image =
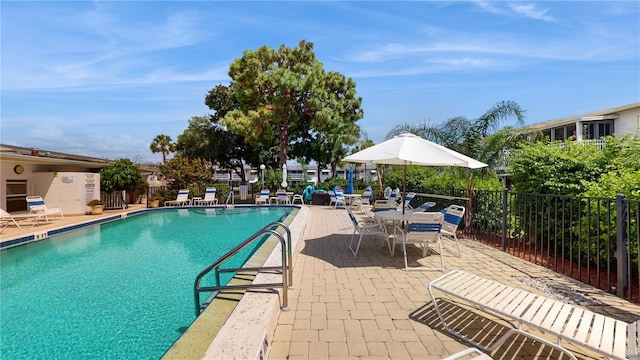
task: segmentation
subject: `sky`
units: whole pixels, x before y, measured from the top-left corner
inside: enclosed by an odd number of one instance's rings
[[[314,43],[314,51],[326,71],[337,71],[355,81],[357,93],[363,100],[364,117],[358,122],[363,132],[376,143],[382,142],[393,127],[400,124],[437,124],[458,115],[475,120],[500,101],[513,100],[526,110],[525,123],[529,124],[621,106],[640,101],[640,1],[195,1],[0,1],[1,58],[0,143],[110,159],[127,158],[137,162],[160,162],[163,157],[148,150],[155,135],[168,134],[174,141],[186,129],[190,118],[212,113],[203,101],[208,91],[220,84],[229,84],[228,66],[246,51],[262,47],[296,47],[301,39]],[[511,119],[501,125],[516,125]]]

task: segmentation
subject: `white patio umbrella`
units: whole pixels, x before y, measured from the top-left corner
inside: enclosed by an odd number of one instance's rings
[[[282,166],[282,182],[281,184],[282,188],[286,189],[288,185],[287,180],[287,166],[288,165],[284,164]]]
[[[393,138],[360,151],[341,159],[345,162],[363,163],[372,162],[378,164],[387,164],[404,165],[404,175],[403,192],[406,196],[406,165],[437,166],[455,166],[475,169],[488,166],[488,165],[472,158],[432,142],[410,133],[403,133]]]

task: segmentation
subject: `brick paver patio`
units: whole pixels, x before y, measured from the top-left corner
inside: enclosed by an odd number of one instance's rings
[[[401,248],[397,246],[394,258],[390,256],[387,248],[380,248],[378,239],[370,238],[364,243],[355,259],[347,248],[353,229],[345,210],[312,205],[301,245],[294,266],[294,290],[289,292],[290,311],[280,314],[269,355],[270,359],[438,359],[469,347],[442,329],[427,291],[427,284],[443,273],[437,271],[405,271]],[[631,303],[538,266],[526,262],[474,241],[465,239],[461,243],[462,257],[458,258],[449,252],[445,252],[445,264],[448,269],[460,269],[516,287],[541,293],[517,279],[522,277],[551,278],[601,302],[599,306],[589,306],[592,311],[604,313],[628,321],[640,318],[640,306]],[[450,301],[444,307],[449,319],[465,332],[482,329],[474,338],[482,343],[487,343],[509,324],[497,318],[475,311],[458,302]],[[565,354],[521,336],[515,336],[489,355],[497,359],[569,359]],[[580,359],[605,358],[578,347],[568,345]],[[436,254],[420,260],[429,265],[437,265],[440,259]],[[410,252],[410,259],[417,260],[422,255],[417,248]]]

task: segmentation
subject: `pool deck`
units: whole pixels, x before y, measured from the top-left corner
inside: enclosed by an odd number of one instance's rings
[[[396,247],[396,255],[392,258],[386,248],[381,248],[377,239],[365,239],[355,260],[347,246],[354,228],[345,210],[319,206],[307,206],[308,210],[300,242],[294,252],[294,290],[288,290],[290,311],[278,314],[266,350],[270,359],[439,359],[469,347],[443,330],[432,304],[426,287],[429,282],[443,273],[438,271],[405,271],[401,248]],[[519,288],[536,293],[542,292],[525,284],[518,278],[545,278],[552,279],[600,302],[587,308],[626,321],[640,319],[640,306],[541,267],[521,260],[500,251],[468,239],[461,239],[462,258],[445,251],[445,265],[448,270],[460,269]],[[484,342],[506,327],[508,323],[457,302],[449,302],[445,307],[452,321],[466,328],[465,332],[481,328]],[[514,336],[489,355],[496,359],[569,359],[566,355],[521,336]],[[110,210],[101,215],[67,216],[47,224],[17,228],[10,224],[0,235],[0,242],[74,225],[144,208],[142,205],[134,205],[126,210]],[[607,358],[582,348],[563,342],[580,359],[603,359]],[[437,265],[440,259],[436,254],[419,260],[426,265]],[[409,252],[415,260],[419,257],[417,250]]]

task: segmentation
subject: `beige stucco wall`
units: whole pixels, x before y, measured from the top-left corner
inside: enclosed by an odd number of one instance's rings
[[[95,173],[73,172],[35,172],[32,179],[33,187],[33,195],[37,195],[42,196],[48,206],[60,205],[65,215],[82,214],[89,210],[87,203],[93,199],[99,199],[100,195],[100,174]]]

